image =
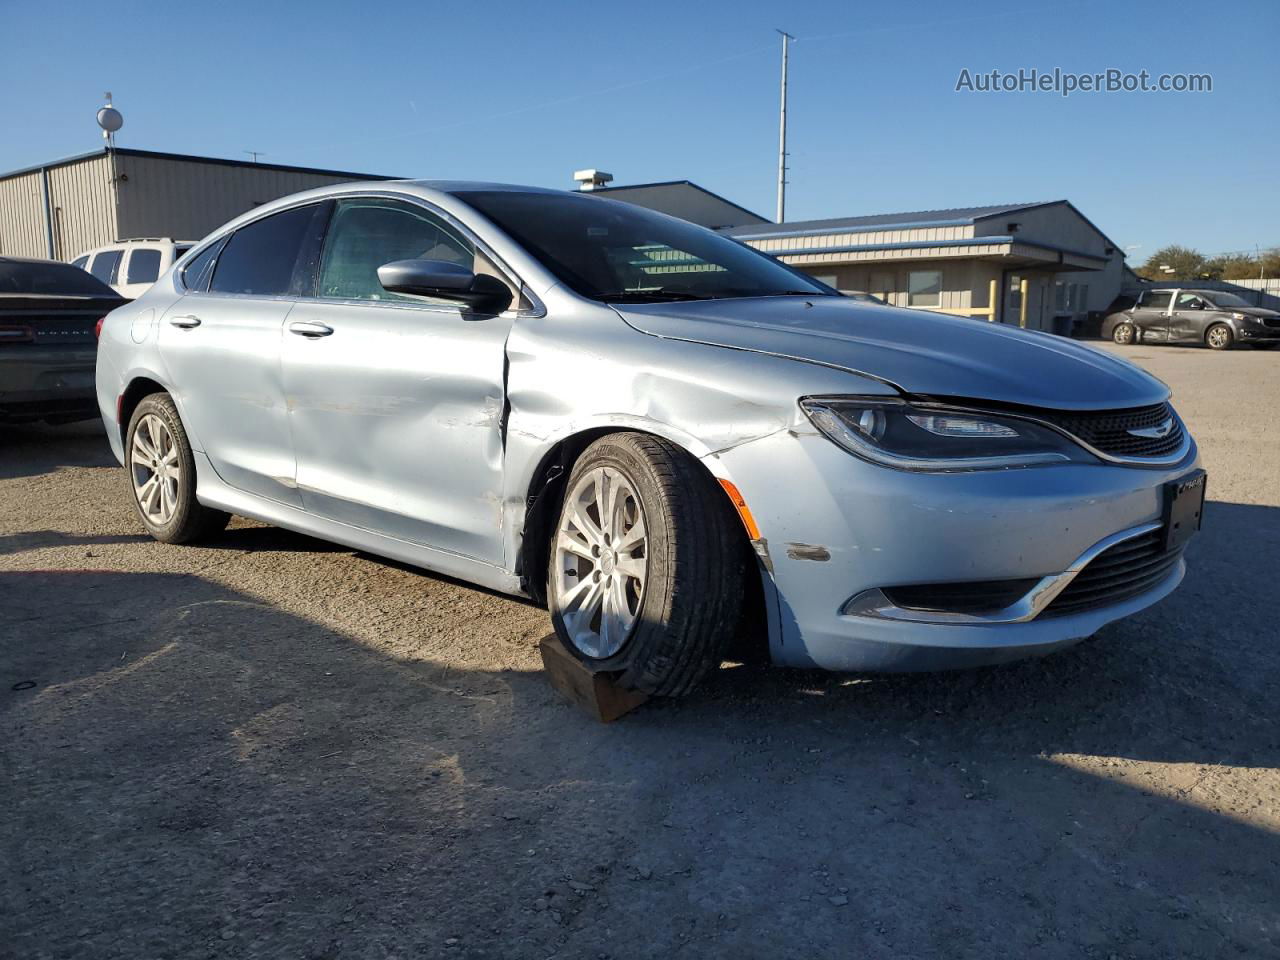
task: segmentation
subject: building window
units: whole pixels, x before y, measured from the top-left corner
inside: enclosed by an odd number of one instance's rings
[[[908,306],[917,307],[940,307],[942,287],[942,272],[937,270],[911,271],[908,278]]]

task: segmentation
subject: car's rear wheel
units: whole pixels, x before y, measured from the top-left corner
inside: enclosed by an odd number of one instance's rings
[[[141,520],[151,537],[166,543],[189,543],[219,532],[226,526],[230,515],[198,504],[195,493],[195,466],[190,446],[175,405],[167,394],[157,393],[143,398],[132,415],[126,437],[126,457],[133,500]]]
[[[1234,342],[1234,334],[1231,328],[1226,324],[1219,323],[1209,327],[1205,335],[1205,342],[1211,349],[1222,350],[1230,349]]]
[[[1118,344],[1125,345],[1134,343],[1136,339],[1136,329],[1134,325],[1127,322],[1118,324],[1114,329],[1112,336],[1114,342]]]
[[[685,695],[711,669],[718,665],[735,634],[743,603],[745,570],[741,528],[726,496],[697,461],[667,441],[644,434],[625,433],[605,436],[586,449],[573,468],[552,540],[547,593],[554,628],[567,649],[593,669],[617,673],[619,685],[659,696]]]

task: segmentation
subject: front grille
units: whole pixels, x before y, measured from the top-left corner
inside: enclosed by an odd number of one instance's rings
[[[1280,317],[1267,317],[1262,319],[1263,324],[1267,327],[1272,328],[1280,328]]]
[[[1076,437],[1097,450],[1114,457],[1159,457],[1166,456],[1178,450],[1183,441],[1184,430],[1167,402],[1148,406],[1123,410],[1072,412],[1039,410],[1037,416]],[[1133,436],[1129,430],[1157,427],[1173,418],[1173,429],[1164,437],[1154,438]]]
[[[1121,542],[1095,557],[1045,609],[1040,616],[1063,616],[1112,605],[1137,596],[1157,585],[1172,571],[1182,554],[1183,548],[1164,550],[1164,529],[1156,530]]]
[[[882,592],[895,606],[922,611],[941,611],[970,614],[990,613],[1002,610],[1021,599],[1029,590],[1039,582],[1039,578],[1024,579],[920,584],[883,588]]]

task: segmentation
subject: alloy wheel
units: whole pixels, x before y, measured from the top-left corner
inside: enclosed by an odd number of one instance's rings
[[[130,454],[130,461],[134,492],[141,510],[148,522],[156,526],[163,526],[169,523],[177,509],[180,472],[178,448],[170,431],[161,418],[154,414],[148,414],[139,421],[134,433]]]
[[[1125,323],[1116,328],[1114,335],[1115,342],[1119,344],[1128,344],[1132,343],[1134,339],[1135,329],[1132,325]]]
[[[1230,343],[1230,331],[1224,326],[1219,325],[1211,328],[1208,334],[1208,341],[1210,346],[1216,349],[1221,349]]]
[[[557,607],[571,642],[584,656],[604,660],[620,652],[633,630],[643,601],[648,568],[648,541],[643,508],[631,482],[617,469],[605,466],[586,472],[570,492],[563,509],[554,547],[554,585]]]

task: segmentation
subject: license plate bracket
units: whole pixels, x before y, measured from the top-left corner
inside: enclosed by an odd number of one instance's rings
[[[1201,468],[1185,476],[1164,485],[1163,524],[1166,551],[1178,548],[1187,542],[1201,527],[1207,479],[1207,473]]]

